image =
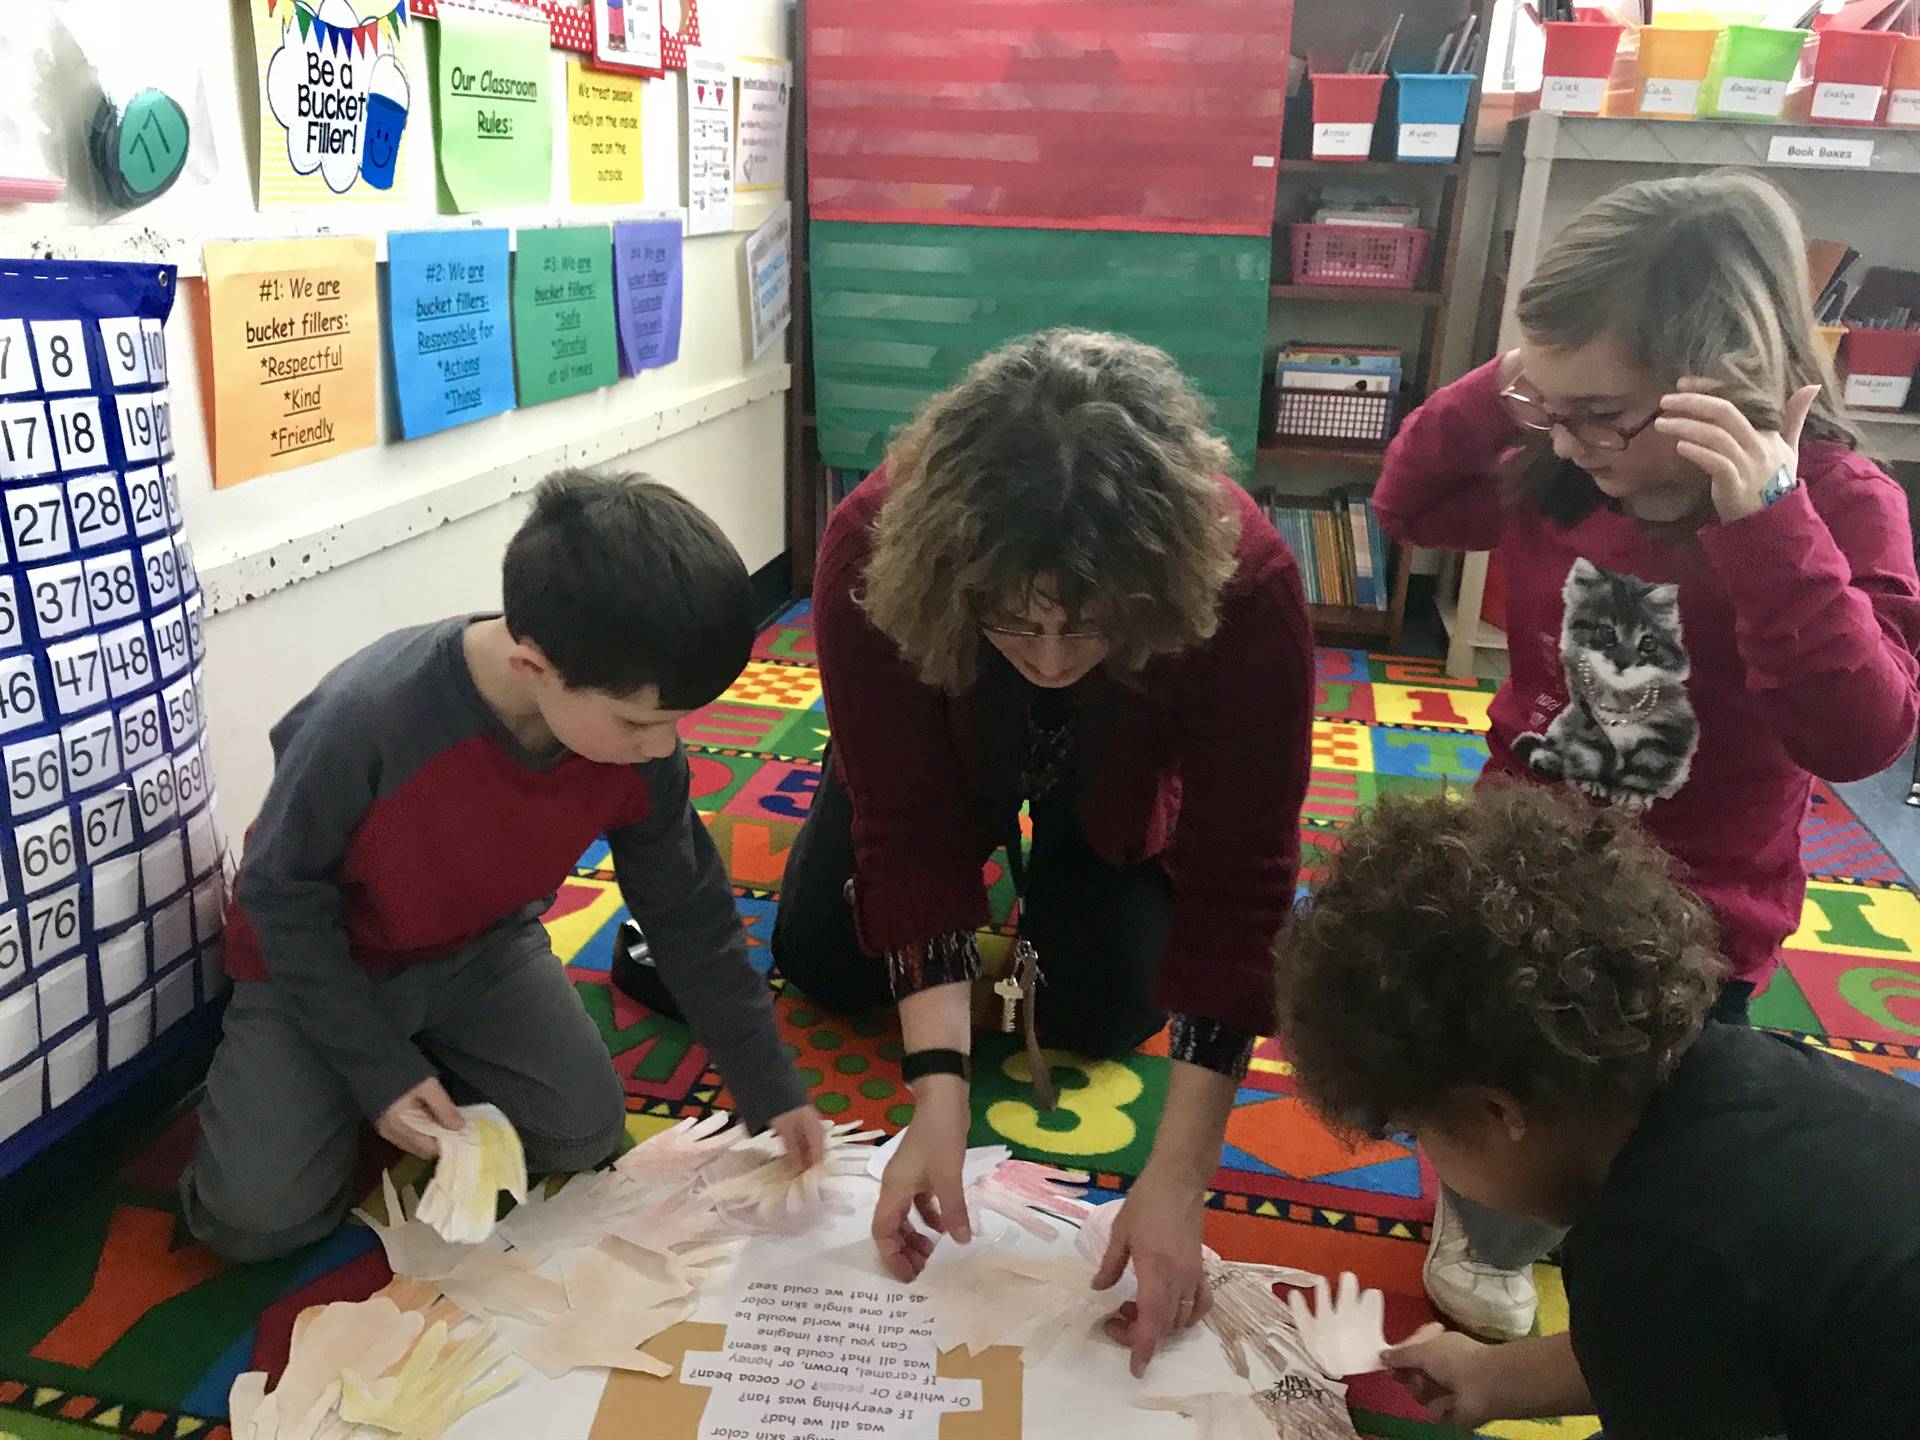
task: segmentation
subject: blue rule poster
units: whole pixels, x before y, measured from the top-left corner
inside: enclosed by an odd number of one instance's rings
[[[613,226],[615,295],[622,374],[630,375],[676,362],[679,351],[683,301],[681,221],[672,219],[620,223]]]
[[[506,229],[394,232],[388,239],[390,309],[388,331],[400,425],[405,438],[415,438],[502,412],[515,405],[511,326],[508,307],[509,245]]]

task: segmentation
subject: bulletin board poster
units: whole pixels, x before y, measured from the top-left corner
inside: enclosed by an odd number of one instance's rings
[[[213,380],[213,481],[216,489],[368,447],[377,439],[377,392],[380,357],[374,241],[367,236],[207,244],[205,248]]]
[[[393,232],[388,238],[389,341],[396,408],[403,436],[410,439],[497,414],[515,405],[509,298],[509,238],[506,229],[468,231]]]
[[[684,157],[689,218],[688,235],[729,232],[733,224],[733,172],[734,168],[732,82],[727,63],[717,57],[690,51],[685,80],[687,104]]]
[[[608,225],[520,230],[513,280],[514,342],[520,404],[532,405],[612,384],[618,376],[611,278],[612,238]]]
[[[661,0],[591,0],[594,19],[596,61],[603,66],[657,72],[663,69]]]
[[[406,194],[406,159],[416,77],[409,76],[400,40],[408,19],[406,0],[246,0],[251,8],[260,93],[259,203],[263,209],[312,205],[340,200],[394,201]]]
[[[791,90],[791,66],[782,61],[745,56],[734,63],[736,110],[736,150],[735,189],[742,191],[772,191],[784,188],[787,172],[788,119]]]
[[[550,198],[552,138],[551,99],[548,93],[550,30],[544,16],[531,19],[483,16],[449,6],[440,16],[435,91],[440,175],[456,209],[467,212],[498,207],[545,204]]]
[[[745,250],[746,282],[748,290],[751,359],[758,360],[785,331],[791,319],[791,202],[782,202],[772,215],[749,237]]]
[[[622,375],[634,375],[645,369],[664,367],[678,360],[683,312],[682,222],[677,218],[619,223],[613,227],[615,299]]]
[[[176,279],[172,266],[0,261],[0,502],[6,537],[0,552],[0,785],[7,817],[0,829],[0,1176],[16,1169],[112,1092],[128,1087],[186,1038],[176,1028],[225,989],[217,949],[225,908],[223,842],[214,817],[201,707],[204,600],[184,534],[179,504],[165,331]]]
[[[639,79],[591,69],[575,60],[567,64],[569,169],[571,201],[578,205],[637,203],[644,199],[640,83]]]

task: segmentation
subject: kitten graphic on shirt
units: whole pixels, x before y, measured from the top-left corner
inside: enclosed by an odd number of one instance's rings
[[[1543,776],[1562,781],[1597,798],[1637,812],[1677,793],[1685,785],[1698,743],[1698,722],[1685,690],[1691,664],[1683,645],[1677,585],[1651,583],[1600,568],[1584,558],[1575,560],[1565,581],[1561,655],[1570,703],[1541,733],[1523,733],[1514,743],[1514,753]]]

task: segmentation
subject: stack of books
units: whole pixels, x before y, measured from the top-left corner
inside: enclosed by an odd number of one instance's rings
[[[1271,494],[1262,499],[1263,508],[1295,556],[1310,604],[1387,611],[1392,603],[1392,578],[1388,561],[1388,544],[1364,491],[1342,487],[1331,491],[1322,499]]]

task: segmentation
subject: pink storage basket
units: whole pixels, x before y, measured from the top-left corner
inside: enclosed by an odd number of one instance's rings
[[[1298,223],[1290,226],[1293,283],[1302,284],[1415,289],[1430,241],[1430,231],[1423,228]]]

